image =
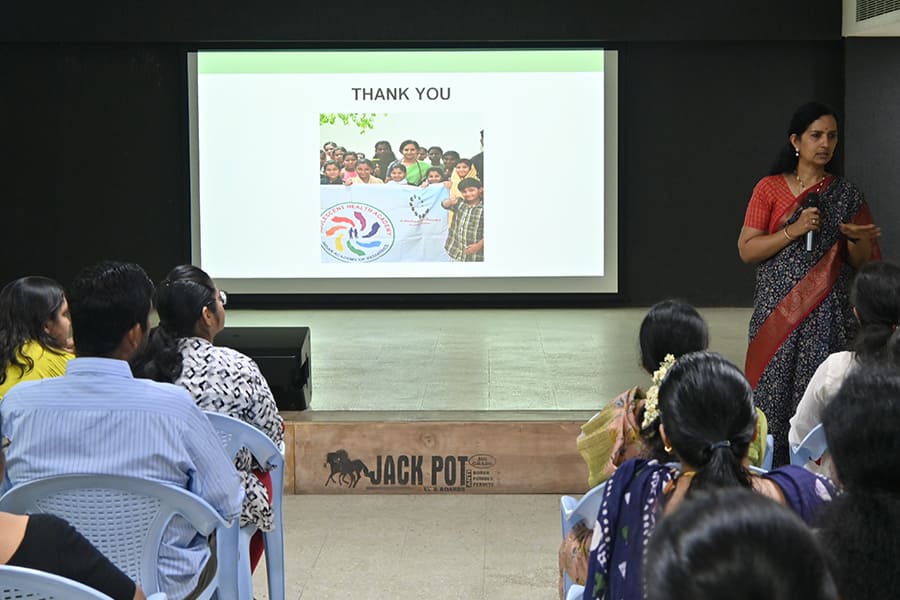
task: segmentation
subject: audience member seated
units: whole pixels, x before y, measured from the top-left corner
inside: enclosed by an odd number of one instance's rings
[[[52,379],[17,384],[0,404],[2,435],[9,439],[8,476],[13,486],[35,479],[68,473],[109,474],[144,478],[184,488],[202,497],[227,521],[239,517],[244,494],[238,474],[210,422],[183,387],[134,378],[127,361],[147,340],[153,285],[141,267],[130,263],[104,262],[81,271],[68,292],[77,357],[69,362],[65,375]],[[159,551],[160,588],[173,600],[189,597],[195,589],[204,587],[215,570],[215,556],[210,554],[209,543],[181,518],[174,518],[168,528]]]
[[[838,596],[824,553],[813,532],[791,511],[771,500],[743,489],[726,489],[698,493],[660,522],[651,538],[647,552],[645,575],[646,599],[653,600],[837,600]]]
[[[68,303],[61,285],[46,277],[31,276],[18,279],[6,285],[0,292],[0,400],[18,382],[61,376],[65,371],[67,362],[72,358],[71,326]]]
[[[34,569],[68,578],[93,588],[117,600],[143,600],[145,596],[140,588],[105,557],[86,539],[64,520],[49,514],[22,515],[0,512],[0,564]],[[0,449],[0,479],[4,477],[5,455]]]
[[[832,401],[823,410],[822,421],[837,478],[844,491],[827,510],[820,524],[820,537],[829,556],[840,595],[843,600],[865,600],[895,597],[900,589],[900,570],[896,565],[900,550],[900,421],[900,367],[861,365],[849,374]]]
[[[588,467],[588,486],[592,488],[606,481],[621,463],[628,459],[638,457],[666,462],[673,459],[666,451],[659,433],[658,389],[666,372],[678,357],[688,353],[706,349],[708,345],[708,329],[706,323],[694,307],[678,300],[665,300],[654,305],[643,319],[639,332],[641,364],[648,373],[652,373],[652,385],[646,392],[636,386],[619,395],[582,426],[582,431],[577,440],[577,446]],[[576,526],[570,532],[560,548],[560,579],[567,572],[572,581],[582,585],[586,571],[588,546],[591,531],[585,526]],[[757,409],[757,435],[750,446],[751,464],[760,465],[764,452],[766,423],[765,416]]]
[[[691,305],[675,300],[665,300],[654,305],[643,319],[639,332],[641,364],[646,371],[652,374],[653,385],[645,392],[636,386],[620,394],[582,426],[582,431],[577,440],[578,449],[587,463],[589,475],[588,484],[591,489],[606,480],[623,461],[634,457],[655,458],[663,462],[670,460],[659,437],[659,419],[657,405],[658,387],[667,370],[677,358],[687,353],[706,349],[708,345],[708,328],[699,313]]]
[[[251,424],[267,435],[277,445],[283,442],[283,422],[268,384],[254,361],[236,350],[213,345],[214,338],[224,328],[226,297],[204,271],[192,265],[181,265],[173,269],[157,287],[155,301],[160,323],[150,334],[150,342],[130,362],[135,376],[179,385],[187,389],[202,410],[222,413]],[[272,531],[273,516],[269,501],[272,480],[268,474],[253,475],[253,470],[262,468],[253,462],[250,452],[245,449],[235,459],[246,493],[241,518],[241,526],[251,524],[263,531]],[[255,554],[257,561],[263,548],[260,542]]]
[[[888,343],[900,320],[900,266],[887,262],[871,262],[861,267],[851,287],[851,302],[860,328],[853,341],[853,350],[833,353],[817,368],[808,385],[794,415],[790,420],[789,442],[793,446],[799,445],[809,432],[821,422],[821,412],[835,394],[850,371],[858,365],[879,363],[887,359]],[[828,476],[832,475],[831,453],[827,452],[818,465],[811,463],[807,467]]]
[[[708,327],[700,314],[689,304],[676,300],[665,300],[651,307],[641,324],[639,335],[641,365],[652,377],[653,385],[645,392],[637,386],[622,393],[582,426],[582,431],[577,440],[578,447],[588,466],[589,474],[588,486],[594,487],[607,479],[623,461],[633,457],[655,458],[664,463],[671,458],[665,451],[659,435],[658,388],[666,372],[678,357],[691,352],[705,350],[708,346]],[[751,464],[759,466],[763,459],[766,429],[765,414],[757,410],[757,435],[751,444],[749,453]]]
[[[785,504],[808,523],[813,521],[822,507],[835,493],[828,479],[799,467],[787,466],[759,476],[751,474],[747,455],[750,443],[756,433],[756,415],[750,386],[740,370],[717,353],[696,352],[680,357],[664,376],[659,391],[660,435],[666,447],[681,462],[678,466],[664,465],[655,460],[631,459],[622,463],[607,482],[591,544],[584,598],[606,598],[632,600],[642,598],[641,573],[644,547],[659,517],[673,511],[685,498],[698,491],[732,487],[746,488]]]

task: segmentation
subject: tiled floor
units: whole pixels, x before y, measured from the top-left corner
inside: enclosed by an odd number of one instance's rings
[[[475,599],[552,600],[557,597],[556,552],[561,538],[557,495],[464,496],[418,496],[373,495],[367,496],[286,496],[286,597],[290,600],[370,599],[374,600]],[[260,600],[267,598],[264,564],[254,576],[255,597]]]
[[[312,408],[316,410],[592,410],[624,389],[648,380],[638,365],[637,331],[646,309],[585,309],[581,310],[327,311],[237,311],[228,313],[228,324],[233,326],[293,324],[310,326],[313,391]],[[739,308],[701,309],[711,328],[711,347],[743,367],[749,309]]]
[[[638,365],[637,331],[645,309],[578,310],[378,311],[245,311],[229,313],[229,325],[309,325],[312,334],[313,410],[595,410],[622,390],[648,379]],[[371,599],[556,599],[556,554],[560,538],[558,496],[374,495],[370,496],[289,496],[285,499],[287,595],[290,600]],[[711,329],[711,347],[743,366],[749,309],[702,309]],[[264,567],[254,577],[257,599],[266,598]]]

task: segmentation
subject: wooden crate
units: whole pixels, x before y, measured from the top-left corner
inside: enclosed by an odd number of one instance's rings
[[[293,452],[288,461],[293,464],[294,479],[291,485],[285,481],[285,493],[306,494],[373,494],[396,493],[412,494],[483,493],[583,493],[587,487],[587,469],[574,444],[581,426],[589,416],[551,411],[505,412],[414,412],[368,413],[350,412],[316,413],[307,410],[288,422],[289,438],[293,440]],[[292,472],[288,466],[286,480]]]

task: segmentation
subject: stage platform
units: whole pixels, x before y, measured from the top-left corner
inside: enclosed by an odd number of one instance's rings
[[[587,472],[574,444],[582,423],[624,389],[650,380],[639,366],[637,332],[646,308],[621,309],[501,310],[231,311],[226,319],[229,326],[309,326],[311,335],[312,395],[309,410],[285,413],[287,457],[286,494],[380,494],[581,493],[586,489]],[[710,326],[711,348],[743,366],[749,308],[700,309]]]

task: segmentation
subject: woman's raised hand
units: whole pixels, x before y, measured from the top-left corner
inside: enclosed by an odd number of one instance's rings
[[[866,239],[871,240],[879,238],[881,234],[881,230],[876,224],[869,224],[861,225],[850,223],[841,223],[839,226],[840,232],[850,240],[855,242],[861,239]]]

